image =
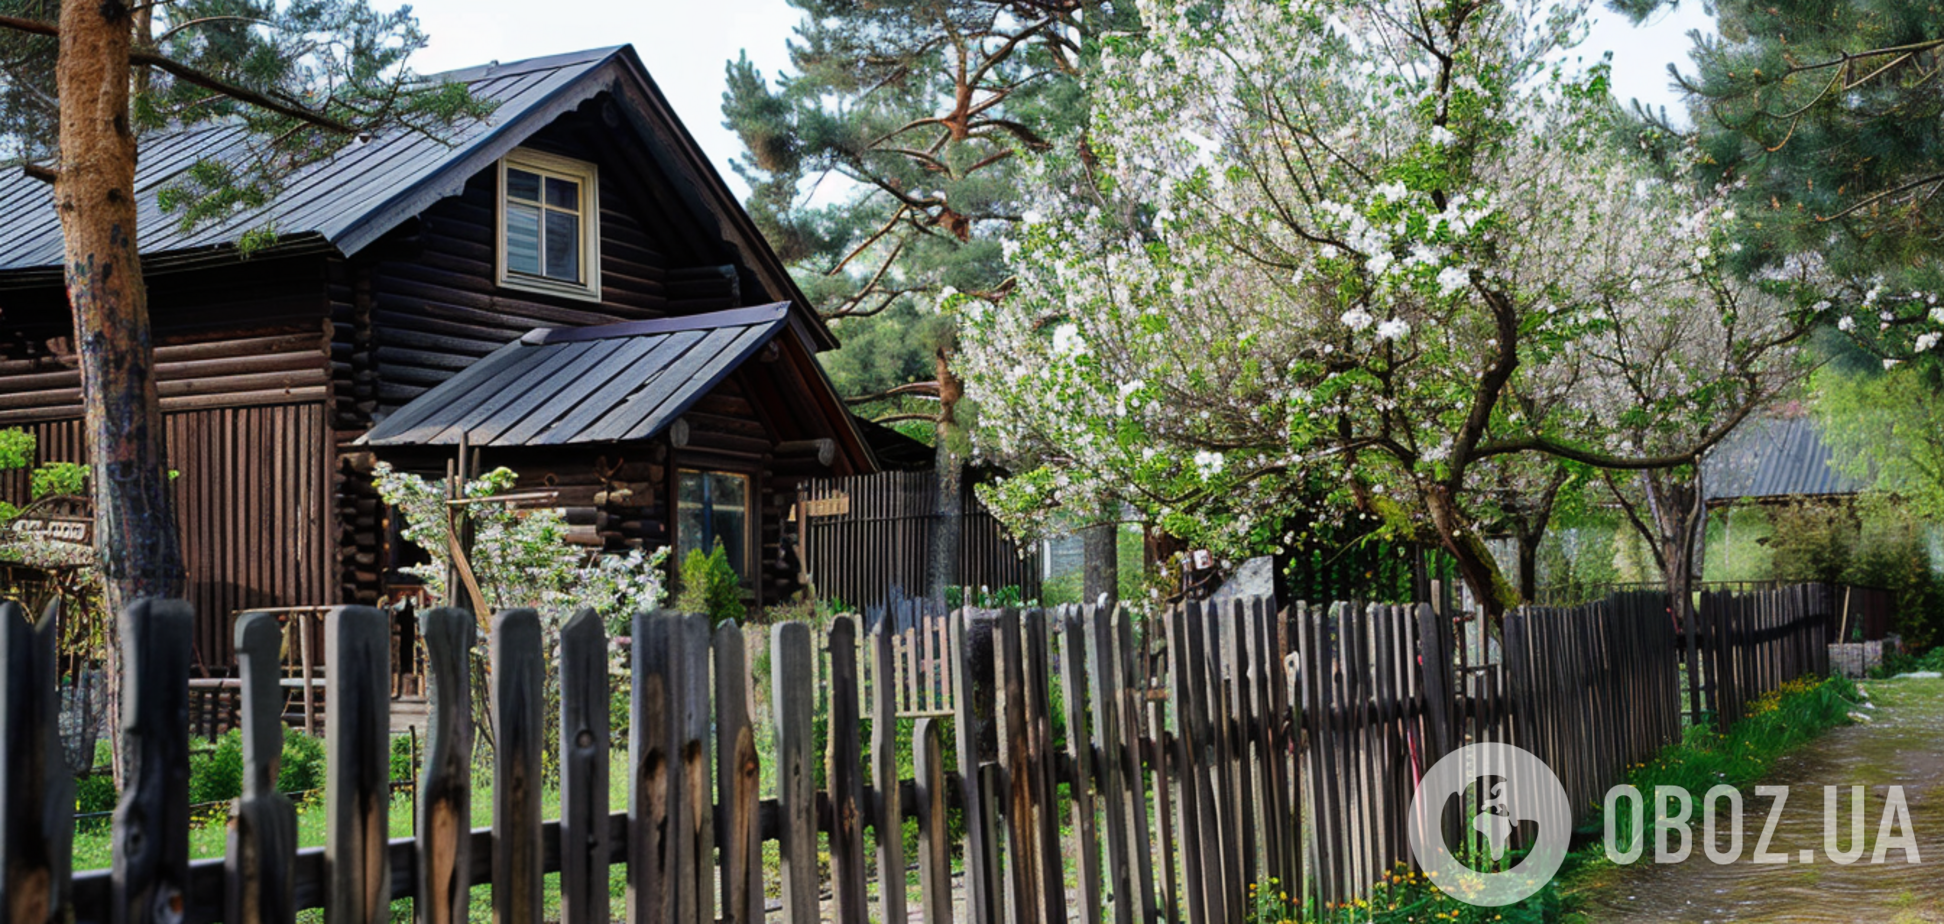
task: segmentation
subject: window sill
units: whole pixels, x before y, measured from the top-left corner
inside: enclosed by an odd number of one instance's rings
[[[602,295],[598,286],[590,287],[517,276],[503,276],[496,281],[499,288],[534,294],[541,294],[589,302],[598,303],[602,301]]]

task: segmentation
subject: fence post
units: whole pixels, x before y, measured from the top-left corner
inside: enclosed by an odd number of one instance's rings
[[[901,800],[896,750],[897,706],[904,685],[902,672],[897,669],[897,607],[888,606],[872,636],[877,688],[873,697],[871,757],[872,767],[873,803],[871,807],[879,878],[880,915],[885,922],[902,922],[908,919]]]
[[[811,679],[813,655],[811,637],[807,627],[799,622],[784,622],[771,629],[772,708],[777,740],[777,791],[781,824],[780,845],[783,924],[814,924],[821,919],[817,871],[817,824],[811,751],[812,743]]]
[[[417,914],[422,924],[468,924],[471,860],[470,788],[474,739],[471,673],[472,652],[477,630],[471,611],[442,607],[420,611],[421,633],[426,649],[431,703],[416,812]]]
[[[72,776],[65,765],[59,737],[57,668],[55,643],[58,603],[50,603],[41,622],[32,625],[18,603],[0,602],[0,722],[0,920],[22,924],[42,924],[58,916],[68,886],[74,805]]]
[[[561,777],[559,826],[561,913],[563,924],[610,924],[609,865],[609,761],[610,757],[608,639],[602,620],[591,608],[582,608],[561,628],[558,664],[560,695],[559,756]]]
[[[276,788],[284,735],[279,652],[284,635],[274,612],[258,611],[242,614],[235,627],[234,636],[242,683],[240,713],[244,765],[241,796],[234,802],[226,857],[226,920],[232,924],[290,924],[296,913],[291,860],[297,850],[297,819],[293,803]]]
[[[722,808],[719,829],[722,864],[721,889],[724,921],[728,924],[762,924],[764,915],[759,810],[761,774],[749,709],[749,677],[743,628],[729,620],[715,630],[713,645],[715,684],[717,752],[717,796]]]
[[[996,614],[964,607],[951,613],[952,650],[957,654],[953,664],[954,726],[961,797],[966,829],[965,863],[968,917],[977,922],[997,921],[1003,917],[1003,905],[999,891],[998,832],[987,805],[998,796],[988,782],[996,777],[985,774],[980,767],[993,751],[994,661],[994,618]]]
[[[867,916],[862,828],[862,769],[859,736],[860,728],[856,620],[840,619],[834,621],[828,633],[831,660],[828,764],[825,772],[831,805],[830,860],[839,924],[864,924]]]
[[[328,611],[325,628],[326,667],[330,675],[326,689],[327,825],[325,852],[327,924],[382,924],[389,919],[390,865],[386,856],[388,834],[390,619],[382,610],[364,606],[340,606]],[[183,630],[186,647],[187,624]]]
[[[126,607],[119,618],[124,663],[122,732],[130,763],[127,786],[114,815],[112,924],[142,924],[167,920],[167,912],[184,904],[188,882],[188,733],[187,688],[193,615],[188,603],[178,600],[140,599]]]
[[[949,847],[947,843],[946,793],[940,738],[933,717],[918,719],[914,734],[914,770],[919,821],[918,845],[923,919],[926,924],[951,924],[953,916]]]
[[[1065,715],[1067,751],[1073,771],[1071,787],[1074,832],[1079,856],[1079,887],[1081,891],[1083,921],[1103,922],[1101,889],[1100,846],[1096,824],[1094,792],[1097,784],[1094,762],[1094,751],[1088,736],[1085,622],[1079,606],[1067,605],[1056,611],[1061,624],[1061,688]]]
[[[495,924],[539,924],[543,916],[543,869],[541,853],[542,790],[541,759],[544,740],[543,640],[537,611],[523,608],[498,613],[493,620],[490,647],[492,674],[492,709],[495,730],[493,814],[492,894]]]

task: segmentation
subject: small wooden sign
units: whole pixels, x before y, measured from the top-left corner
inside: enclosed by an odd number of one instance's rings
[[[26,506],[8,526],[17,535],[23,538],[49,542],[60,542],[86,546],[91,544],[93,520],[90,500],[84,497],[64,495],[54,495],[42,498]]]
[[[850,511],[850,499],[848,494],[838,494],[830,497],[806,500],[804,504],[805,517],[817,517],[847,515]]]
[[[38,518],[23,518],[16,519],[11,525],[14,531],[22,537],[54,542],[63,542],[81,545],[89,545],[92,521],[87,519],[50,517]]]

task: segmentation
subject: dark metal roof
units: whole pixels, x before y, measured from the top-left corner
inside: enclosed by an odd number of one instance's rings
[[[489,355],[402,407],[357,442],[376,446],[457,445],[463,432],[471,446],[533,446],[648,439],[659,433],[788,325],[787,302],[683,317],[574,328],[538,329]]]
[[[436,76],[468,85],[475,97],[496,105],[489,117],[455,127],[449,138],[437,139],[402,129],[357,142],[290,177],[264,207],[184,230],[176,216],[164,214],[156,204],[157,191],[196,163],[209,158],[246,164],[250,137],[238,126],[206,126],[143,136],[136,180],[138,203],[137,236],[147,271],[233,253],[234,242],[253,229],[274,228],[283,249],[330,247],[349,257],[443,198],[461,193],[467,180],[555,120],[603,92],[614,94],[624,123],[644,138],[655,165],[677,182],[676,197],[691,210],[700,230],[720,237],[761,280],[770,297],[795,302],[799,323],[820,351],[838,343],[707,156],[679,120],[631,46],[624,45],[459,70]],[[8,286],[58,283],[62,251],[60,228],[48,185],[17,171],[0,171],[0,279]]]
[[[249,135],[237,125],[214,125],[154,134],[143,139],[136,180],[138,203],[137,235],[145,255],[213,248],[232,244],[248,230],[272,226],[281,238],[319,236],[346,254],[354,253],[405,218],[462,189],[466,179],[568,109],[605,88],[579,79],[615,57],[621,48],[607,48],[451,72],[441,77],[466,84],[476,97],[496,105],[487,119],[462,124],[444,141],[402,129],[356,143],[290,177],[265,206],[184,231],[177,216],[164,214],[157,204],[156,193],[197,162],[208,159],[241,163],[248,155]],[[61,231],[47,184],[9,170],[0,179],[0,271],[57,267],[62,259]]]
[[[1750,419],[1734,430],[1703,459],[1704,484],[1709,501],[1750,498],[1855,494],[1862,486],[1830,465],[1831,454],[1814,419],[1805,416]]]

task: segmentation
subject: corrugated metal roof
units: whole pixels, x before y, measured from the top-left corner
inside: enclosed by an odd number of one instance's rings
[[[177,217],[161,212],[155,194],[192,165],[207,158],[242,163],[249,155],[249,136],[240,127],[224,125],[157,133],[143,138],[136,180],[138,200],[138,236],[144,255],[196,250],[231,244],[248,230],[272,226],[282,238],[317,235],[347,254],[354,253],[401,220],[442,197],[458,193],[467,178],[559,114],[606,88],[609,81],[581,81],[623,51],[616,47],[472,68],[439,76],[467,84],[476,97],[497,105],[490,117],[460,125],[443,141],[401,129],[352,145],[290,177],[266,206],[184,231]],[[61,232],[47,184],[9,170],[0,179],[0,272],[56,267],[62,258]]]
[[[538,329],[493,353],[402,407],[357,442],[380,446],[457,445],[463,432],[471,446],[531,446],[648,439],[661,431],[788,325],[787,302],[684,317],[577,328]]]
[[[1734,430],[1704,458],[1702,471],[1709,501],[1748,498],[1853,494],[1862,486],[1830,465],[1831,454],[1814,419],[1801,416],[1750,419]]]

